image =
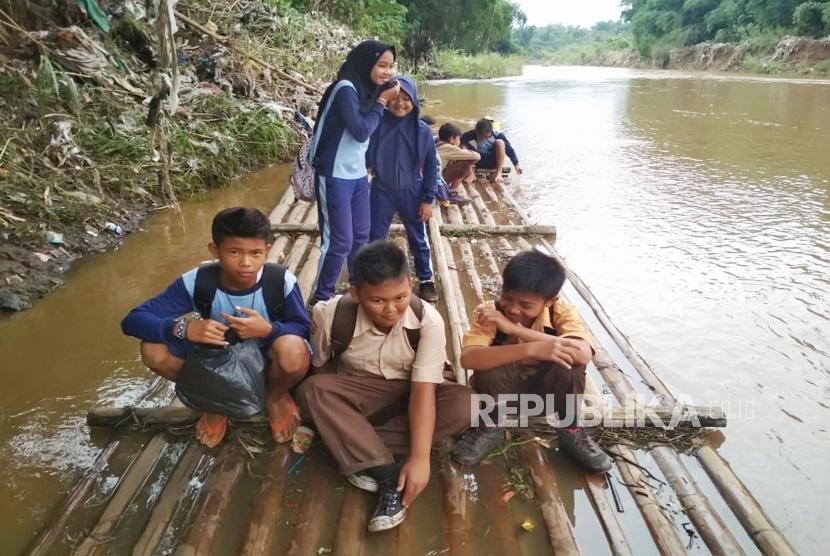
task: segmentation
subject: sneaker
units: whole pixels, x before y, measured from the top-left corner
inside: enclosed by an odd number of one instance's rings
[[[352,485],[359,489],[372,493],[377,492],[379,488],[378,483],[375,479],[367,474],[358,472],[351,475],[347,476],[347,481]]]
[[[560,449],[567,454],[587,470],[596,473],[603,473],[608,471],[612,466],[612,460],[608,454],[607,455],[582,427],[578,427],[566,429],[560,429],[558,433]]]
[[[391,481],[384,481],[378,484],[379,488],[379,492],[377,504],[373,513],[368,523],[368,531],[373,532],[384,531],[395,527],[401,523],[405,518],[406,514],[406,509],[402,503],[403,493],[397,491],[395,482]]]
[[[419,285],[419,289],[418,296],[424,300],[428,302],[434,302],[438,301],[439,297],[434,282],[430,281],[428,282],[421,282]]]
[[[462,436],[455,444],[452,450],[451,454],[454,460],[461,464],[470,465],[478,463],[489,453],[503,444],[505,440],[504,432],[501,428],[483,427],[474,427],[465,432]]]

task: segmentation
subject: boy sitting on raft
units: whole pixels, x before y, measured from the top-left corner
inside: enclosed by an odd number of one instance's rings
[[[281,287],[284,297],[281,321],[270,320],[264,287],[266,280],[281,280],[265,263],[271,240],[271,228],[268,218],[257,209],[238,207],[221,210],[212,221],[212,241],[207,248],[218,263],[218,282],[208,295],[213,294],[209,309],[210,318],[192,320],[182,318],[198,308],[196,291],[203,291],[206,278],[197,278],[201,267],[194,268],[183,274],[164,291],[130,311],[121,323],[124,334],[141,339],[140,352],[143,362],[156,374],[175,382],[188,355],[198,343],[216,346],[227,346],[226,333],[233,331],[242,340],[257,339],[267,362],[267,391],[266,408],[273,438],[278,442],[290,441],[299,423],[299,415],[289,390],[303,378],[309,369],[310,357],[307,340],[310,323],[295,276],[286,268],[281,284],[271,284],[266,287]],[[197,438],[210,448],[220,443],[227,429],[227,416],[204,413],[197,424]]]
[[[461,362],[465,369],[473,369],[472,386],[476,392],[490,396],[497,406],[489,415],[495,427],[476,422],[453,447],[452,456],[461,464],[475,464],[505,441],[504,429],[498,427],[499,396],[514,395],[510,403],[515,404],[515,395],[536,395],[547,403],[552,398],[554,407],[544,407],[545,415],[557,414],[559,421],[557,430],[560,448],[590,472],[604,472],[611,468],[611,459],[577,423],[586,381],[586,366],[591,361],[594,350],[590,333],[586,330],[574,307],[558,296],[566,278],[564,268],[553,258],[537,250],[528,250],[515,255],[504,268],[501,296],[497,302],[485,302],[476,308],[470,330],[464,335]]]
[[[480,169],[496,171],[494,180],[498,183],[503,182],[502,173],[506,157],[510,158],[518,174],[523,174],[522,169],[519,165],[519,161],[514,149],[504,134],[493,129],[493,121],[489,119],[480,119],[474,129],[466,132],[461,137],[461,142],[464,147],[478,152],[482,158],[475,166]]]
[[[390,241],[377,241],[361,248],[354,258],[354,274],[350,294],[319,303],[313,308],[313,373],[297,388],[297,398],[304,414],[311,417],[324,443],[339,465],[340,470],[355,487],[378,493],[377,505],[368,524],[369,531],[379,531],[395,527],[404,520],[407,508],[426,486],[430,475],[430,452],[434,442],[460,433],[470,426],[471,391],[465,386],[443,380],[446,340],[443,320],[436,309],[411,293],[410,275],[405,253]]]
[[[447,184],[451,198],[460,198],[458,191],[462,182],[471,182],[474,178],[474,167],[482,157],[475,151],[461,148],[461,130],[451,123],[445,123],[439,128],[437,148],[439,157],[442,164],[442,177]]]

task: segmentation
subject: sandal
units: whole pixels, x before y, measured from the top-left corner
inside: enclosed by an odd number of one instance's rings
[[[221,443],[226,433],[228,424],[228,420],[227,416],[217,414],[203,413],[199,419],[196,426],[196,438],[204,445],[211,449]]]
[[[283,443],[291,441],[296,428],[300,422],[300,417],[297,405],[289,393],[283,394],[289,397],[290,403],[290,409],[284,417],[279,421],[275,423],[269,414],[268,421],[272,436],[277,443]],[[294,430],[286,439],[285,435],[292,425],[294,425]]]

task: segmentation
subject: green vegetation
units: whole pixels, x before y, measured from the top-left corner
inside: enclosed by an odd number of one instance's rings
[[[530,60],[537,63],[550,64],[584,64],[601,63],[610,53],[630,50],[633,42],[627,25],[621,22],[606,21],[597,23],[589,29],[581,27],[553,25],[543,27],[525,26],[514,30],[514,39]]]
[[[752,41],[773,44],[786,35],[819,37],[830,33],[830,1],[776,0],[622,0],[625,7],[624,18],[630,22],[635,46],[641,55],[648,57],[658,57],[672,48],[691,45],[706,41],[724,42]]]
[[[503,55],[493,52],[482,53],[474,55],[466,54],[462,52],[453,50],[439,50],[434,53],[434,61],[427,70],[426,77],[431,78],[460,78],[473,79],[492,78],[516,75],[521,75],[522,67],[525,62],[525,57],[518,55]]]

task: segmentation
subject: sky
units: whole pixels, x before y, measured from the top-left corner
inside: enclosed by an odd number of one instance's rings
[[[518,4],[527,16],[527,25],[543,26],[556,23],[567,25],[589,27],[598,21],[613,20],[619,19],[621,10],[618,0],[512,0]]]

